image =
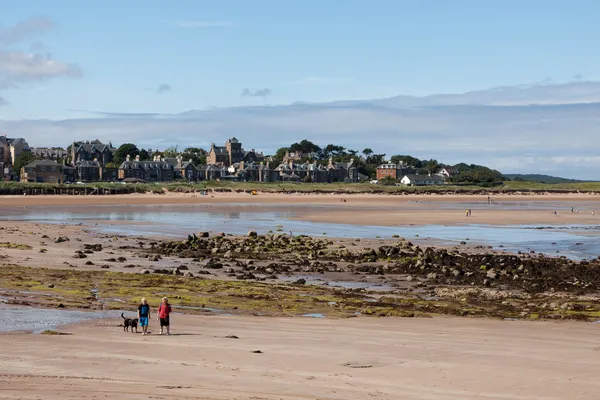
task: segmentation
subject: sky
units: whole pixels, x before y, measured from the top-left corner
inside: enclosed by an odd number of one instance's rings
[[[191,110],[256,106],[281,106],[301,102],[320,103],[329,101],[385,98],[400,95],[424,96],[443,93],[458,93],[515,85],[534,85],[599,80],[600,53],[595,51],[600,35],[600,1],[511,0],[495,1],[309,0],[298,1],[252,0],[179,0],[175,2],[156,1],[0,0],[0,132],[18,126],[25,133],[26,121],[39,130],[39,120],[60,121],[61,130],[48,128],[48,136],[37,130],[33,135],[45,144],[53,134],[68,140],[81,139],[85,132],[65,129],[65,121],[81,124],[104,113],[176,115]],[[98,132],[98,124],[105,126],[107,121],[92,121],[89,130],[101,136],[119,135],[113,141],[120,142],[133,122],[111,120],[111,127]],[[215,141],[225,140],[231,131],[201,127],[205,133],[197,142],[208,143],[211,132]],[[308,129],[287,129],[285,139],[301,140],[305,135],[317,135],[319,126]],[[344,129],[339,129],[339,142],[344,142]],[[193,135],[186,133],[186,143],[195,141]],[[437,158],[453,157],[437,150]],[[173,140],[177,133],[162,132]],[[360,145],[361,132],[357,132],[356,146]],[[227,121],[212,121],[215,127]],[[153,138],[147,145],[160,144]]]

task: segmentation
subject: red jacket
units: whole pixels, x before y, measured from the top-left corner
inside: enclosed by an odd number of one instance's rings
[[[161,303],[158,309],[159,317],[162,318],[167,318],[171,312],[171,305],[169,304],[165,305]]]

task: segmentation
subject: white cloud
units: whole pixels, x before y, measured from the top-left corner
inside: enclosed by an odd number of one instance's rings
[[[50,19],[43,17],[38,17],[22,21],[9,28],[0,28],[0,90],[17,89],[22,85],[45,81],[56,78],[81,78],[83,72],[77,65],[53,59],[50,54],[42,54],[35,51],[43,49],[43,44],[39,42],[30,45],[27,51],[13,48],[12,46],[24,41],[29,38],[52,29],[54,25]]]
[[[184,20],[174,21],[175,26],[182,28],[189,29],[212,28],[225,28],[232,27],[235,25],[231,22],[223,21],[204,21]]]
[[[50,30],[54,28],[54,24],[48,17],[34,17],[17,23],[17,24],[11,27],[5,28],[0,27],[0,44],[8,45],[20,42],[31,36]]]
[[[56,77],[62,77],[79,78],[83,75],[81,69],[75,65],[53,60],[50,55],[46,55],[17,52],[9,52],[0,50],[0,76],[4,76],[4,80],[20,82],[39,81]]]

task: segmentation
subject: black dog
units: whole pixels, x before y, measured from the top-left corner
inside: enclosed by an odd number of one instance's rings
[[[131,329],[132,334],[135,327],[135,333],[137,333],[138,322],[138,318],[125,318],[123,313],[122,312],[122,317],[124,321],[123,325],[124,331],[130,332],[129,331],[130,326],[132,328]]]

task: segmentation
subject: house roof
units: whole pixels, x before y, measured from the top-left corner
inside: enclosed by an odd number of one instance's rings
[[[120,169],[130,169],[159,170],[171,170],[174,168],[167,162],[159,161],[126,161],[121,164]]]
[[[74,165],[77,167],[90,167],[99,168],[100,166],[99,162],[97,161],[80,160]]]
[[[36,160],[32,162],[26,165],[25,164],[25,168],[33,168],[37,166],[61,166],[63,165],[56,162],[57,161],[49,160]]]
[[[90,143],[75,143],[75,152],[97,153],[102,153],[108,150],[108,151],[112,152],[115,150],[112,146],[104,144],[97,140]]]
[[[218,155],[228,155],[226,147],[218,146],[214,146],[216,147],[212,147],[211,150],[214,150],[215,154]]]
[[[401,179],[407,178],[412,182],[429,182],[434,181],[443,182],[443,180],[441,177],[433,175],[429,176],[430,175],[425,175],[407,174]]]

